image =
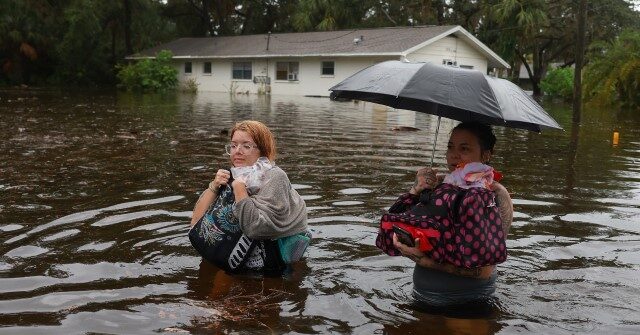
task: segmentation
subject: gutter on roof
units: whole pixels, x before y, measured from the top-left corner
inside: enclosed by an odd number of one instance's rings
[[[349,53],[327,54],[285,54],[263,55],[239,55],[217,56],[173,56],[172,59],[237,59],[256,58],[260,59],[271,58],[289,58],[312,57],[359,57],[382,56],[401,56],[404,54],[400,52],[391,52],[387,53]],[[124,58],[133,60],[140,59],[152,59],[156,56],[130,56]]]

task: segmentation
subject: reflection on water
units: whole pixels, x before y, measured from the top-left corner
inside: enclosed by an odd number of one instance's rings
[[[347,333],[450,333],[637,333],[640,329],[640,284],[636,281],[640,262],[640,119],[620,120],[608,111],[586,110],[581,128],[572,128],[569,112],[562,106],[547,107],[567,130],[539,134],[496,127],[499,143],[494,165],[505,174],[504,182],[512,193],[516,212],[508,243],[511,256],[499,269],[496,300],[485,314],[470,316],[419,309],[411,304],[411,261],[384,255],[374,246],[377,218],[412,181],[415,170],[430,160],[435,121],[431,116],[349,102],[340,103],[318,98],[231,96],[224,94],[145,96],[103,93],[36,91],[0,91],[0,326],[3,334],[204,332]],[[278,143],[278,161],[307,203],[314,237],[307,260],[283,278],[230,277],[201,261],[185,236],[193,204],[217,169],[228,165],[223,152],[227,129],[236,121],[249,118],[263,120],[274,130]],[[456,122],[442,120],[435,161],[443,163],[446,136]],[[620,144],[613,146],[610,138],[614,128],[620,130]]]

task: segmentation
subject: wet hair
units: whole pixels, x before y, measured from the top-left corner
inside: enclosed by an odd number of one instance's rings
[[[492,154],[493,154],[496,141],[496,137],[493,132],[491,126],[484,124],[476,122],[469,121],[467,122],[463,122],[454,127],[452,131],[455,130],[465,130],[471,133],[478,138],[481,149],[483,152],[488,150]]]
[[[236,131],[244,131],[249,134],[259,149],[261,156],[266,156],[270,161],[274,161],[276,157],[276,145],[274,137],[272,133],[266,125],[261,122],[252,120],[244,120],[236,123],[229,132],[231,140]]]

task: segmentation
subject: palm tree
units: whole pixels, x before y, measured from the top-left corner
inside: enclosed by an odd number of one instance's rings
[[[584,68],[584,88],[585,94],[589,100],[595,100],[602,103],[613,104],[617,102],[630,107],[640,107],[640,70],[640,30],[628,30],[621,33],[619,37],[610,43],[604,42],[593,43],[589,51],[590,63]]]

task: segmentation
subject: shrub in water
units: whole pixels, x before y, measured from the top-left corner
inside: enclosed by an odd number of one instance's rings
[[[155,59],[144,59],[131,64],[117,66],[118,73],[117,75],[119,82],[118,87],[131,91],[155,92],[173,89],[177,86],[178,82],[177,76],[178,72],[176,68],[171,63],[172,55],[170,51],[164,50],[158,53]]]
[[[548,71],[545,77],[541,81],[540,85],[545,94],[554,97],[558,97],[566,99],[571,99],[573,95],[574,73],[574,69],[569,67],[563,68],[556,68]]]

